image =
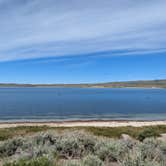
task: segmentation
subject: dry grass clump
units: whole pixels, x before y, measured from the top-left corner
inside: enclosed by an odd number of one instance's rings
[[[42,132],[29,136],[9,139],[0,143],[0,157],[2,161],[3,159],[4,166],[69,166],[109,166],[113,165],[120,166],[166,166],[166,142],[160,141],[154,138],[147,138],[140,142],[133,139],[128,140],[118,139],[114,139],[102,137],[98,137],[83,131],[69,131],[65,130],[64,132],[58,132],[54,131]]]

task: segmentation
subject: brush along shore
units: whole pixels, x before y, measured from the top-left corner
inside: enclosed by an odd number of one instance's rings
[[[159,126],[133,127],[118,127],[114,128],[106,127],[62,127],[34,126],[23,126],[12,128],[0,128],[0,162],[2,166],[166,166],[166,138],[161,137],[166,131],[166,126],[161,125]]]

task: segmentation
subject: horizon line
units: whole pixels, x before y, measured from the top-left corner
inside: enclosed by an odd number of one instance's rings
[[[10,82],[0,82],[0,85],[10,84],[13,85],[73,85],[88,84],[100,84],[115,83],[120,83],[124,82],[122,83],[132,82],[136,82],[151,81],[166,81],[166,77],[165,79],[152,79],[146,80],[142,79],[138,80],[133,80],[119,81],[115,81],[101,82],[95,82],[91,83],[93,82],[89,83],[91,82],[87,83],[89,82],[81,83],[24,83]]]

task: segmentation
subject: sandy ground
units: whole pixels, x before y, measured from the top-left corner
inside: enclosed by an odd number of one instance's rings
[[[86,127],[90,126],[93,127],[114,127],[131,126],[136,127],[149,126],[162,125],[166,125],[166,120],[164,121],[73,121],[55,122],[1,122],[0,124],[0,128],[6,128],[22,126],[43,126],[43,125],[51,127],[79,127],[77,126]]]

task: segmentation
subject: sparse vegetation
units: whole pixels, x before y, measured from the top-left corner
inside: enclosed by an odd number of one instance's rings
[[[50,128],[46,130],[46,126],[42,132],[42,127],[33,129],[24,129],[27,131],[21,136],[8,139],[0,142],[0,160],[3,166],[70,166],[107,166],[111,165],[122,166],[166,166],[166,140],[162,141],[155,138],[157,135],[153,133],[153,130],[157,128],[160,129],[158,134],[166,129],[164,126],[155,126],[157,127],[136,128],[134,135],[133,133],[134,138],[130,140],[107,138],[112,136],[110,135],[106,135],[107,137],[103,137],[102,134],[105,135],[106,131],[108,132],[114,131],[115,128],[103,128],[104,132],[101,133],[100,127],[97,134],[97,128],[71,128],[67,129],[63,128]],[[119,137],[120,132],[126,131],[126,134],[130,129],[130,133],[134,128],[127,127],[125,128],[120,128],[118,134],[114,132],[113,137]],[[141,141],[134,139],[135,138],[139,138],[140,135],[143,135],[143,140],[141,136]],[[153,134],[145,134],[146,131]],[[17,131],[23,130],[21,127]],[[35,133],[33,132],[38,131]]]
[[[150,137],[154,136],[154,137],[158,136],[163,133],[166,133],[166,126],[164,125],[159,125],[157,126],[138,127],[130,127],[132,126],[126,127],[94,127],[87,127],[86,130],[92,133],[97,136],[103,136],[111,138],[120,138],[122,134],[126,134],[131,136],[132,137],[136,139],[142,139],[142,140],[148,137]]]
[[[68,131],[79,130],[83,130],[91,133],[94,135],[98,136],[102,136],[110,138],[120,138],[122,134],[126,134],[136,139],[142,139],[139,137],[144,137],[143,139],[147,138],[145,137],[158,136],[163,133],[166,133],[166,126],[164,125],[159,125],[157,126],[139,127],[130,127],[132,126],[126,127],[57,127],[39,126],[41,127],[33,126],[25,126],[9,128],[4,128],[0,129],[0,141],[3,141],[14,137],[19,135],[20,136],[32,135],[33,134],[37,132],[40,132],[50,130],[58,132],[61,132],[67,129]],[[148,132],[148,133],[145,132],[149,131]]]

